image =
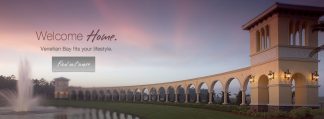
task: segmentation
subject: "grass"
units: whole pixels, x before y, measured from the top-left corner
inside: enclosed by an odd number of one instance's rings
[[[221,112],[213,110],[207,109],[196,108],[184,107],[175,106],[163,105],[150,104],[128,103],[120,103],[98,102],[93,102],[75,101],[57,100],[54,100],[47,102],[46,105],[57,106],[77,107],[96,108],[106,109],[114,111],[127,113],[137,115],[143,119],[249,119],[253,117],[244,116],[226,112]]]

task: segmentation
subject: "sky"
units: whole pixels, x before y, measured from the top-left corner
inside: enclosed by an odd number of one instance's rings
[[[44,78],[48,80],[63,76],[71,79],[70,85],[88,87],[120,86],[146,84],[175,81],[210,75],[245,67],[250,66],[249,51],[249,35],[248,31],[242,30],[241,26],[256,16],[276,2],[306,5],[320,6],[324,7],[324,3],[320,0],[233,0],[137,0],[68,0],[35,0],[31,1],[19,0],[1,0],[0,3],[0,69],[1,75],[17,75],[19,62],[23,59],[28,59],[31,65],[32,78]],[[99,29],[101,34],[116,34],[117,42],[97,42],[93,43],[76,41],[47,41],[37,40],[36,36],[36,32],[44,31],[62,33],[77,33],[88,34],[93,30]],[[52,72],[51,61],[52,56],[96,56],[96,72]],[[90,52],[86,53],[78,52],[41,52],[40,46],[82,46],[86,47],[99,46],[107,46],[112,48],[112,52]],[[324,74],[324,65],[322,61],[319,64],[319,75]],[[319,35],[319,44],[324,44],[324,36],[322,32]],[[320,95],[324,97],[324,88],[320,86]],[[319,54],[319,59],[323,61],[324,57],[323,52]],[[324,84],[324,80],[319,80],[320,85]]]

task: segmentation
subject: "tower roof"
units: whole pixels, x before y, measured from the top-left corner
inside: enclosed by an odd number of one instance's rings
[[[59,77],[54,79],[55,81],[58,80],[64,81],[68,81],[70,80],[64,77]]]
[[[254,26],[255,25],[274,14],[280,12],[284,11],[289,12],[301,13],[314,16],[318,16],[324,15],[324,7],[304,6],[306,5],[295,5],[279,3],[276,3],[270,7],[254,18],[242,26],[242,27],[244,30],[248,30]]]

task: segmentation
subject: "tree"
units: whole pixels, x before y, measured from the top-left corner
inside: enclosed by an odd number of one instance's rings
[[[15,91],[16,89],[16,81],[17,83],[16,79],[14,75],[9,76],[5,76],[1,75],[0,78],[0,90],[11,90]]]
[[[313,26],[312,27],[312,32],[315,32],[324,31],[324,21],[320,21],[319,23]],[[312,57],[319,52],[324,49],[324,45],[322,45],[314,49],[310,52],[309,57]]]
[[[242,102],[242,91],[240,90],[238,94],[237,96],[236,94],[236,100],[237,98],[236,102],[236,105],[240,105]]]
[[[34,95],[41,96],[44,98],[53,98],[54,94],[53,95],[54,91],[54,83],[53,81],[49,82],[43,78],[39,79],[41,80],[37,79],[33,79],[33,81],[34,87],[33,85],[34,91]]]

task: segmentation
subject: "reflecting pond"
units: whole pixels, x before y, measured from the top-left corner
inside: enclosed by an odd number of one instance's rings
[[[130,114],[120,112],[116,112],[108,110],[98,109],[84,108],[58,107],[39,107],[32,110],[34,111],[22,112],[18,112],[10,111],[10,109],[6,107],[0,107],[0,119],[140,119],[138,116]]]

